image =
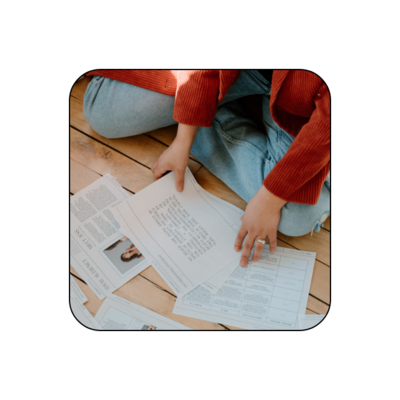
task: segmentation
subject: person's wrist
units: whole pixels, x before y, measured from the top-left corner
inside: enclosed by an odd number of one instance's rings
[[[284,200],[273,194],[263,185],[260,189],[259,192],[260,195],[268,206],[269,207],[276,210],[280,211],[282,208],[287,202]]]
[[[178,127],[177,135],[175,139],[182,147],[189,148],[189,151],[196,137],[199,128],[198,126],[194,126],[182,124],[180,123]]]

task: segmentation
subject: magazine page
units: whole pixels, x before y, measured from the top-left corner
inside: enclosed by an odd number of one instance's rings
[[[78,321],[89,328],[94,329],[103,329],[99,324],[93,317],[88,310],[81,302],[81,301],[76,294],[75,291],[71,290],[70,297],[71,305],[71,309],[75,316]]]
[[[123,189],[111,175],[107,174],[99,179],[70,198],[70,256],[71,264],[101,300],[127,282],[150,265],[148,261],[138,249],[135,244],[119,231],[120,225],[112,212],[113,207],[130,197],[129,193]]]
[[[184,191],[180,193],[175,189],[175,172],[170,173],[115,207],[114,212],[127,235],[137,246],[175,293],[177,297],[181,297],[218,272],[227,265],[241,256],[233,250],[233,245],[237,235],[237,227],[208,197],[200,193],[191,179],[187,168]]]
[[[100,325],[103,330],[190,330],[192,329],[134,303],[113,294],[105,300],[97,313],[95,318],[97,323]]]
[[[87,302],[88,300],[87,298],[76,282],[74,278],[70,275],[70,293],[71,295],[74,294],[79,302],[79,303],[83,304]]]
[[[298,329],[297,315],[305,313],[315,260],[316,253],[305,252],[279,247],[274,254],[269,252],[269,246],[265,245],[260,260],[256,262],[250,261],[246,268],[238,266],[215,295],[205,287],[200,286],[182,298],[177,299],[173,313],[246,329]]]

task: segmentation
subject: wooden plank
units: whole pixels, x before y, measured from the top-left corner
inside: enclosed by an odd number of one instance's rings
[[[84,95],[87,87],[92,78],[93,77],[88,77],[84,76],[76,82],[72,88],[71,92],[71,96],[72,96],[79,99],[83,101]]]
[[[312,236],[309,234],[303,236],[297,237],[292,237],[279,233],[278,237],[283,241],[291,245],[300,250],[308,251],[317,253],[316,258],[323,263],[330,266],[330,232],[326,230],[322,229],[318,232],[313,232]]]
[[[330,304],[330,268],[316,260],[310,291],[310,294],[320,299],[324,302]],[[81,164],[72,160],[71,163],[71,192],[76,193],[93,182],[100,176]],[[173,293],[172,289],[168,286],[155,270],[151,267],[142,272],[142,275],[148,279],[161,287],[168,292]],[[294,248],[294,247],[278,239],[278,246],[288,248]]]
[[[330,267],[327,266],[318,261],[315,262],[315,263],[311,285],[310,290],[310,294],[311,294],[321,300],[325,303],[330,304],[330,288],[331,284],[330,275],[331,272]]]
[[[195,175],[197,181],[204,189],[218,197],[234,205],[243,210],[246,208],[247,203],[239,196],[224,183],[207,169],[203,166]]]
[[[154,178],[151,170],[141,165],[119,153],[83,134],[71,127],[70,132],[71,143],[70,150],[70,158],[76,161],[101,175],[109,173],[123,186],[127,189],[136,192],[154,182]]]
[[[330,218],[330,216],[329,216],[324,223],[324,225],[323,229],[325,229],[329,231],[331,231]]]
[[[167,146],[160,143],[146,135],[139,135],[126,138],[114,139],[108,139],[96,133],[86,121],[83,114],[83,102],[75,98],[71,98],[70,103],[71,106],[70,111],[70,123],[74,128],[78,129],[111,148],[119,151],[131,158],[150,168],[162,153],[166,150]],[[189,159],[188,166],[194,175],[201,167],[201,164],[191,159]]]
[[[329,306],[325,304],[311,296],[310,295],[308,301],[307,305],[307,309],[308,309],[316,313],[317,314],[326,314],[328,311],[329,310]]]
[[[70,273],[71,273],[82,280],[83,282],[84,280],[77,272],[72,266],[71,264],[70,266]]]
[[[76,161],[70,158],[70,193],[76,193],[101,177],[101,175],[93,171]]]
[[[169,125],[171,126],[161,128],[148,133],[147,135],[152,137],[158,140],[164,144],[168,146],[170,146],[175,138],[176,137],[177,129],[178,125],[176,124],[174,125]]]

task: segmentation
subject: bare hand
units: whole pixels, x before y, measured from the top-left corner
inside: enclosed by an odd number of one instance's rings
[[[175,171],[176,175],[176,188],[178,192],[182,192],[184,187],[184,180],[185,170],[188,164],[189,156],[189,151],[183,147],[178,144],[180,143],[174,141],[169,148],[168,148],[163,152],[152,166],[151,170],[156,180],[160,179],[166,171]]]
[[[251,200],[246,207],[245,214],[241,217],[242,223],[235,241],[235,251],[240,251],[244,240],[247,235],[243,248],[240,264],[243,268],[247,265],[249,256],[253,247],[255,240],[256,244],[252,260],[258,262],[264,245],[255,239],[265,239],[268,235],[271,253],[275,252],[277,244],[277,229],[280,221],[281,209],[286,202],[271,193],[263,186]]]
[[[160,179],[167,171],[175,171],[176,177],[176,188],[178,192],[182,192],[184,188],[184,177],[186,168],[188,164],[191,147],[194,141],[199,127],[181,124],[179,124],[176,138],[170,146],[159,157],[153,165],[151,170],[156,180]]]

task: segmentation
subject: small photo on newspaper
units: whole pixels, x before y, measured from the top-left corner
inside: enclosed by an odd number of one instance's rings
[[[143,261],[144,257],[140,251],[137,248],[126,236],[123,236],[117,240],[113,243],[111,245],[107,246],[101,250],[102,254],[119,275],[121,278],[131,271],[130,270]]]

